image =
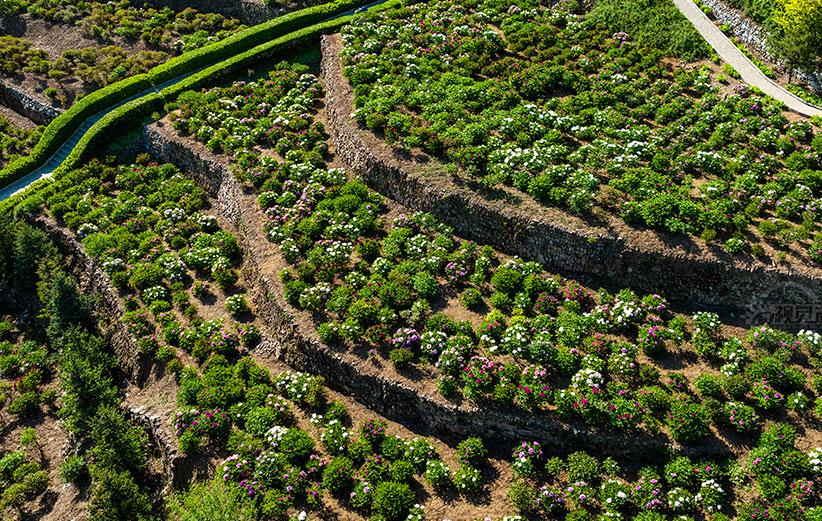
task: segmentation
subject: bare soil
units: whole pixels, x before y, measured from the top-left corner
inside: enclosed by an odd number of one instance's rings
[[[17,128],[27,130],[32,130],[36,129],[37,125],[35,122],[13,110],[1,104],[0,105],[0,116],[8,120],[11,125]]]
[[[120,47],[129,55],[146,50],[161,50],[169,53],[169,49],[150,49],[141,39],[126,39],[116,35],[104,41],[95,39],[86,34],[82,27],[68,24],[54,23],[24,14],[19,16],[0,16],[0,28],[4,34],[31,41],[34,47],[46,50],[49,54],[48,59],[53,60],[59,57],[67,50],[78,50],[88,47],[100,48],[112,45]],[[56,106],[60,106],[59,97],[64,95],[67,100],[63,108],[68,108],[79,94],[87,95],[101,87],[97,85],[85,82],[75,77],[70,77],[60,82],[54,80],[43,74],[20,71],[13,75],[2,74],[11,83],[39,101]],[[54,101],[44,95],[44,90],[52,86],[58,90],[58,101]]]
[[[421,395],[442,397],[436,387],[439,371],[429,364],[399,370],[389,361],[387,348],[371,348],[366,344],[347,344],[329,349],[341,350],[351,363],[369,373],[376,373],[414,389]],[[267,239],[261,229],[268,219],[257,203],[253,190],[248,186],[240,201],[245,231],[251,245],[247,255],[254,255],[262,272],[278,283],[277,273],[284,268],[293,268]],[[638,361],[652,364],[662,369],[662,376],[675,372],[684,374],[691,383],[702,373],[719,374],[709,361],[697,355],[689,344],[679,349],[669,342],[665,354],[651,358],[641,354]],[[473,311],[467,310],[459,303],[457,294],[446,291],[442,297],[432,303],[432,312],[444,312],[459,320],[470,320],[476,329],[489,309]],[[734,436],[728,437],[723,430],[713,428],[711,443],[740,455],[746,452],[749,447]],[[315,337],[319,317],[285,304],[298,323],[304,335]],[[803,419],[793,412],[772,418],[784,421],[790,414],[790,419],[803,427],[811,440],[822,434],[822,424],[806,415]],[[227,167],[233,162],[232,158],[223,154],[214,154],[200,142],[190,136],[184,138],[187,147],[199,155],[215,158]],[[325,157],[330,167],[347,167],[336,155],[333,140],[329,140],[329,154]],[[387,219],[411,211],[388,198],[387,203],[389,210]],[[739,327],[723,326],[723,337],[735,336],[744,337],[747,331]],[[327,123],[324,101],[320,101],[315,116],[317,121]],[[169,120],[166,116],[157,124],[168,132],[179,135],[172,128]],[[276,151],[258,147],[261,154],[277,157]],[[451,402],[459,404],[465,400],[460,396],[446,398]],[[584,430],[586,426],[580,422],[572,421],[570,423]],[[489,287],[482,290],[486,296],[493,292]],[[547,406],[545,410],[554,411],[554,406]],[[564,387],[569,382],[556,382]]]

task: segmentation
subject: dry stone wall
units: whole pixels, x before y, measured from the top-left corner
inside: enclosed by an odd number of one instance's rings
[[[473,435],[508,443],[524,439],[539,439],[542,444],[556,451],[585,450],[596,453],[648,461],[657,457],[671,445],[663,436],[634,433],[629,437],[617,433],[564,422],[555,414],[543,412],[528,413],[501,409],[490,404],[459,404],[448,401],[438,395],[429,395],[404,382],[391,380],[374,369],[369,363],[322,343],[312,328],[302,327],[284,300],[280,283],[272,278],[275,274],[267,273],[256,263],[261,249],[272,247],[261,230],[249,228],[239,196],[244,190],[230,173],[225,158],[215,156],[203,148],[192,150],[185,139],[179,137],[167,128],[152,124],[143,128],[148,150],[154,159],[174,164],[193,178],[216,199],[215,209],[233,224],[244,251],[245,258],[250,261],[250,277],[258,283],[251,293],[254,304],[269,328],[263,335],[269,337],[263,350],[271,353],[292,367],[324,376],[331,388],[352,396],[368,407],[392,420],[421,427],[432,434],[454,440]],[[676,447],[685,453],[695,456],[715,457],[730,453],[731,449],[718,440],[695,447]]]
[[[540,262],[548,269],[568,276],[605,281],[645,293],[660,293],[686,309],[703,308],[724,311],[724,319],[749,326],[764,323],[790,330],[822,328],[822,278],[781,271],[763,266],[741,267],[718,261],[640,249],[615,236],[592,236],[564,226],[564,222],[553,222],[526,214],[512,205],[490,203],[465,187],[457,184],[444,171],[437,172],[423,164],[392,155],[389,144],[376,143],[373,134],[360,128],[350,117],[352,109],[349,82],[343,77],[340,59],[332,49],[331,39],[336,36],[323,36],[321,78],[326,91],[327,128],[339,157],[373,189],[410,208],[434,214],[463,237],[492,245],[504,252]]]
[[[720,24],[727,24],[736,39],[743,43],[760,55],[764,57],[771,63],[783,66],[783,64],[772,56],[767,42],[768,32],[763,26],[747,17],[741,12],[733,8],[722,0],[700,0],[701,4],[710,8],[712,14]],[[819,86],[820,79],[818,75],[809,74],[803,71],[795,71],[794,76]]]
[[[18,113],[25,116],[38,124],[46,125],[62,113],[62,110],[46,104],[30,96],[21,90],[6,82],[0,80],[0,104],[4,105]]]
[[[40,214],[30,214],[25,217],[28,223],[44,232],[55,245],[63,256],[71,274],[76,278],[79,288],[83,293],[97,295],[99,299],[97,306],[99,329],[111,345],[123,371],[128,379],[135,382],[142,382],[147,378],[151,363],[150,358],[140,350],[133,336],[120,319],[124,314],[125,310],[116,290],[111,284],[109,278],[85,252],[79,242],[66,229],[59,226],[51,219]]]

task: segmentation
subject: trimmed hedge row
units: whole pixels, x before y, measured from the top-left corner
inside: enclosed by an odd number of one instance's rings
[[[0,171],[0,188],[1,188],[33,171],[48,159],[82,124],[89,117],[112,105],[120,102],[152,86],[148,74],[141,74],[123,80],[87,95],[51,122],[46,128],[40,140],[29,155],[19,158]]]
[[[161,95],[168,102],[173,101],[184,91],[201,89],[218,83],[224,78],[233,74],[246,71],[249,67],[272,57],[319,41],[321,35],[335,32],[352,18],[348,16],[294,31],[286,35],[239,54],[201,71],[161,91]],[[377,9],[387,9],[401,4],[401,0],[392,0],[381,5]]]
[[[153,93],[128,103],[116,109],[92,126],[75,147],[67,159],[54,173],[58,176],[86,159],[85,154],[106,135],[104,131],[116,124],[142,119],[145,115],[162,108],[162,102],[174,101],[180,93],[189,90],[203,87],[208,84],[270,57],[290,50],[319,39],[322,34],[331,33],[349,21],[351,16],[341,18],[295,31],[277,39],[263,44],[199,72],[184,80],[163,90],[159,95]],[[42,179],[35,182],[22,194],[0,202],[0,214],[12,213],[19,214],[34,210],[42,205],[41,192],[46,191],[51,184],[51,179]],[[371,10],[377,11],[401,5],[401,0],[391,0]],[[4,180],[0,171],[0,188],[35,169],[36,165],[12,179]],[[132,77],[112,85],[111,87],[128,82],[145,81],[146,74]],[[148,87],[146,86],[104,106],[119,102]],[[104,88],[84,98],[103,97]],[[353,2],[349,1],[336,5],[357,4],[364,4],[364,1]],[[58,144],[64,142],[74,130],[58,141]],[[61,115],[64,116],[79,106],[79,103]],[[102,107],[88,115],[95,114]],[[51,156],[52,151],[43,160]]]
[[[88,153],[101,143],[115,134],[117,128],[121,128],[131,123],[138,122],[151,113],[163,109],[163,99],[161,95],[156,93],[151,93],[125,104],[107,114],[92,126],[83,136],[63,163],[54,171],[53,175],[59,177],[65,173],[81,166],[88,158]]]
[[[197,69],[231,57],[292,32],[317,23],[336,14],[364,5],[374,0],[336,0],[336,1],[293,12],[241,31],[227,38],[172,59],[148,72],[154,85],[159,85],[169,80]]]
[[[173,59],[143,74],[124,79],[96,91],[83,98],[49,124],[38,143],[30,154],[13,162],[0,171],[0,188],[5,186],[33,171],[46,161],[82,124],[87,118],[108,107],[150,88],[161,84],[180,75],[188,73],[211,63],[215,63],[293,31],[300,29],[341,12],[366,4],[369,0],[338,0],[333,2],[290,13],[240,32],[228,38]]]

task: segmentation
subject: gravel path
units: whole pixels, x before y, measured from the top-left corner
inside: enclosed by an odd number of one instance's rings
[[[785,103],[789,109],[805,116],[822,115],[822,109],[809,104],[777,84],[763,74],[729,39],[726,35],[722,33],[701,9],[691,0],[673,0],[674,4],[713,48],[719,56],[739,73],[743,81],[760,89],[766,94]]]

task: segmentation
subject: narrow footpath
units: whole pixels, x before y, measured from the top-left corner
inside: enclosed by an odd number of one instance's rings
[[[173,78],[160,85],[154,86],[134,95],[129,98],[102,110],[86,119],[83,123],[61,146],[45,163],[30,173],[4,187],[0,188],[0,201],[6,200],[12,196],[21,192],[38,180],[50,177],[54,171],[65,161],[83,136],[91,127],[95,123],[112,111],[127,103],[152,93],[158,93],[164,89],[175,84],[212,65],[212,63],[191,72]],[[389,0],[377,0],[366,5],[346,11],[330,17],[317,23],[324,23],[367,10],[387,2]]]
[[[743,81],[762,90],[765,94],[785,103],[788,109],[808,117],[816,115],[822,116],[822,109],[808,103],[771,80],[754,64],[736,46],[708,17],[692,0],[673,0],[675,5],[722,59],[733,67],[740,75]]]

